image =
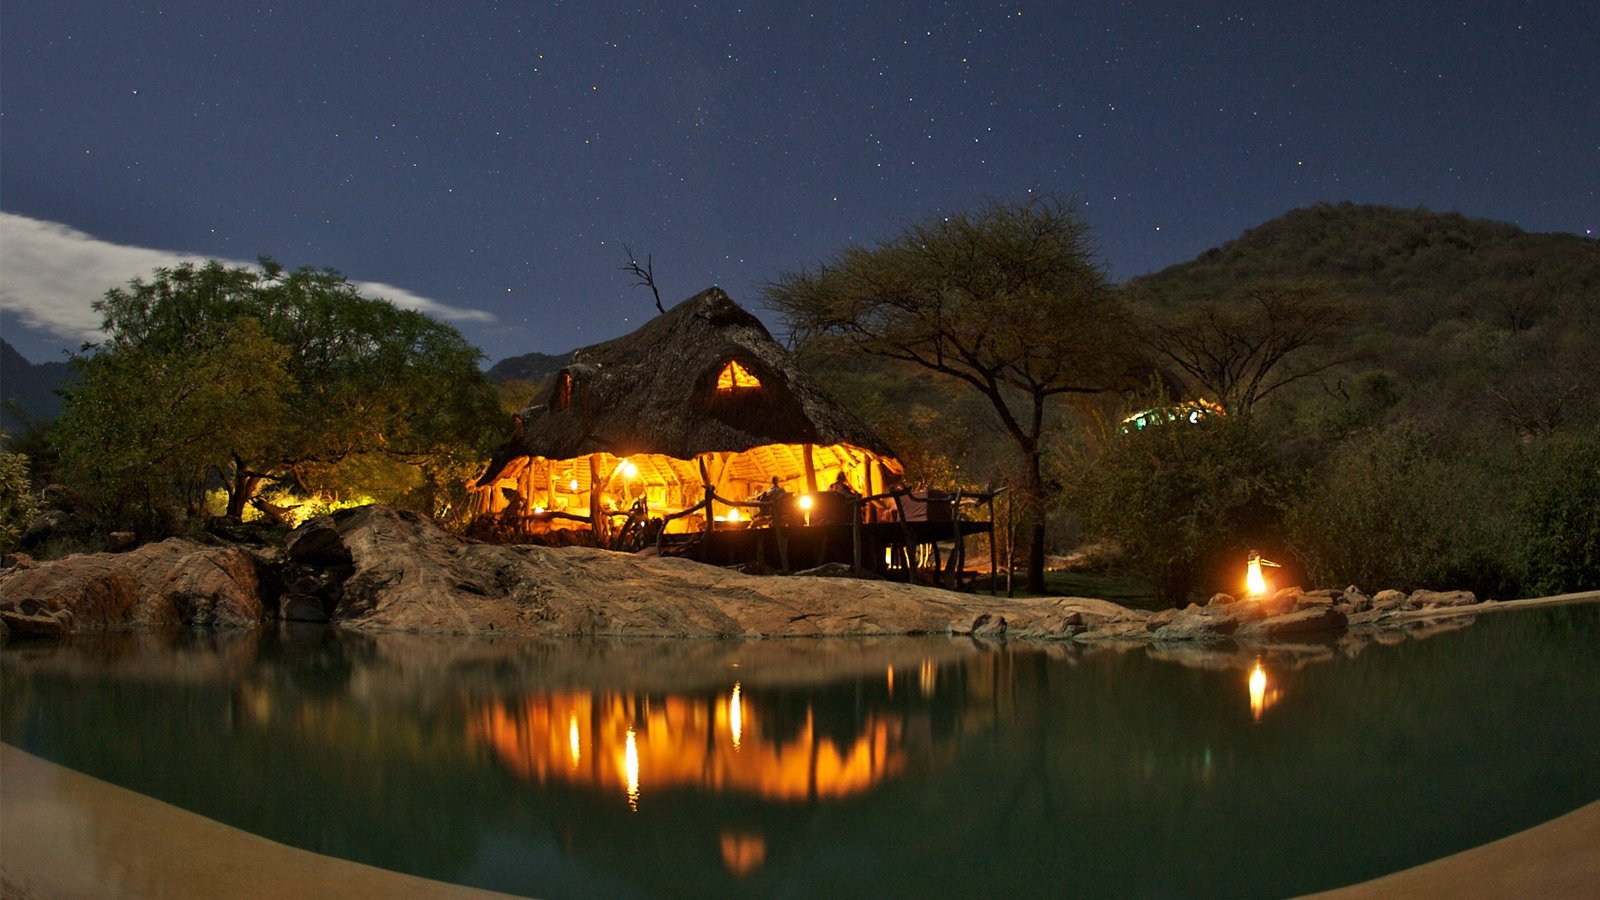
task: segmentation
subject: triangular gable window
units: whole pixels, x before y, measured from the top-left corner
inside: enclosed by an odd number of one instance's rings
[[[719,372],[716,389],[719,394],[759,390],[761,386],[760,381],[736,360],[729,360]]]

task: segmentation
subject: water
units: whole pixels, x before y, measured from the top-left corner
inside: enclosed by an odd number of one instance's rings
[[[1486,616],[1470,627],[1392,644],[1284,647],[1257,653],[1115,650],[943,640],[696,642],[488,641],[304,629],[244,634],[116,635],[55,647],[10,646],[0,653],[0,734],[6,742],[92,775],[291,845],[435,879],[542,897],[996,895],[1195,897],[1277,897],[1353,883],[1493,840],[1600,798],[1600,604]]]

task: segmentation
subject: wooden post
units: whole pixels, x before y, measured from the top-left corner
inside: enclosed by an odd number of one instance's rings
[[[961,573],[965,563],[964,542],[961,526],[960,513],[962,491],[958,488],[952,500],[952,523],[955,545],[951,555],[951,589],[960,590]]]
[[[1014,540],[1013,525],[1014,493],[1008,493],[1006,505],[1007,513],[1005,528],[1007,574],[1006,576],[1007,594],[1008,598],[1014,597]]]
[[[698,466],[704,493],[703,499],[705,504],[705,534],[710,535],[714,530],[714,519],[713,496],[714,490],[710,478],[704,455],[697,456]]]
[[[910,525],[906,520],[904,506],[902,500],[904,491],[897,491],[893,496],[902,535],[904,554],[907,571],[907,583],[915,583],[915,550],[916,544],[914,535]]]
[[[987,504],[988,504],[990,530],[989,534],[990,560],[991,564],[990,573],[990,595],[995,597],[998,572],[998,553],[996,541],[998,536],[996,532],[995,523],[994,502],[995,494],[991,491],[988,496]]]
[[[850,506],[852,518],[851,525],[852,530],[853,572],[860,573],[862,568],[861,522],[862,516],[861,501],[857,499],[851,499]]]
[[[772,528],[779,556],[780,573],[789,574],[789,563],[787,541],[783,525],[783,502],[775,502],[772,517]],[[787,496],[781,500],[788,500]]]
[[[813,456],[813,444],[806,442],[803,446],[803,460],[807,493],[818,493],[816,473]]]
[[[609,530],[609,519],[603,510],[601,501],[602,483],[600,473],[600,454],[591,454],[589,458],[590,476],[590,494],[589,511],[592,531],[597,546],[604,547],[608,544]]]

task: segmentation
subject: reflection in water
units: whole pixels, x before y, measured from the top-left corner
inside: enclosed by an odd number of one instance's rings
[[[747,876],[761,867],[765,863],[767,849],[765,837],[758,833],[724,831],[720,837],[720,848],[723,864],[727,871],[738,876]]]
[[[685,787],[785,801],[810,801],[856,795],[903,770],[906,759],[903,716],[868,711],[852,734],[823,733],[809,705],[793,733],[763,719],[737,684],[728,694],[711,697],[688,695],[640,697],[613,693],[557,692],[532,694],[510,704],[498,700],[483,705],[468,726],[468,738],[485,742],[508,770],[538,784],[555,782],[622,790],[636,809],[643,781],[653,791]],[[579,745],[589,745],[588,766],[576,765]]]
[[[624,756],[624,765],[626,773],[626,794],[630,810],[637,812],[640,793],[640,765],[635,730],[631,726],[627,729]]]
[[[1432,626],[1384,633],[1400,646],[1364,645],[1360,634],[1320,645],[1109,648],[940,640],[777,642],[478,641],[321,630],[215,637],[109,636],[54,648],[0,648],[0,737],[27,750],[273,840],[402,871],[515,893],[553,898],[611,896],[1036,896],[1068,889],[1076,896],[1287,896],[1349,883],[1489,841],[1600,797],[1600,718],[1579,714],[1600,704],[1600,603],[1542,614],[1505,613],[1453,634]],[[1337,852],[1308,854],[1293,834],[1339,835]]]
[[[1281,696],[1281,691],[1275,687],[1269,691],[1269,682],[1267,672],[1258,658],[1249,675],[1248,682],[1251,710],[1254,721],[1260,721],[1265,710],[1277,702]]]

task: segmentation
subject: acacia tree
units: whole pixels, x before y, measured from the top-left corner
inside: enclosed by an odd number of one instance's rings
[[[358,454],[380,454],[422,467],[451,463],[485,437],[484,430],[494,420],[495,396],[477,367],[481,354],[452,327],[382,300],[366,298],[336,270],[289,269],[263,258],[260,268],[183,264],[110,291],[94,306],[102,315],[106,340],[78,362],[86,374],[84,387],[70,391],[57,441],[66,459],[116,485],[125,467],[168,438],[182,448],[180,470],[164,474],[190,486],[196,477],[217,477],[228,494],[227,513],[238,516],[266,482],[282,480],[309,494],[324,486],[339,463]],[[120,427],[103,426],[108,416],[127,420]]]
[[[1355,358],[1349,354],[1314,360],[1307,351],[1328,344],[1342,332],[1350,319],[1346,308],[1311,287],[1296,284],[1270,283],[1252,287],[1244,297],[1147,307],[1143,320],[1143,340],[1157,355],[1181,370],[1198,390],[1210,394],[1231,414],[1247,414],[1262,399],[1291,383],[1315,376]]]
[[[873,248],[849,247],[813,269],[783,274],[765,290],[766,301],[783,315],[795,339],[843,340],[866,352],[916,364],[963,382],[986,398],[1023,460],[1023,493],[1032,518],[1027,586],[1034,592],[1043,591],[1046,499],[1041,471],[1041,441],[1054,400],[1062,395],[1095,393],[1127,384],[1135,370],[1128,320],[1091,248],[1088,226],[1057,198],[1044,198],[1017,205],[992,204],[975,212],[938,217],[910,227]]]

